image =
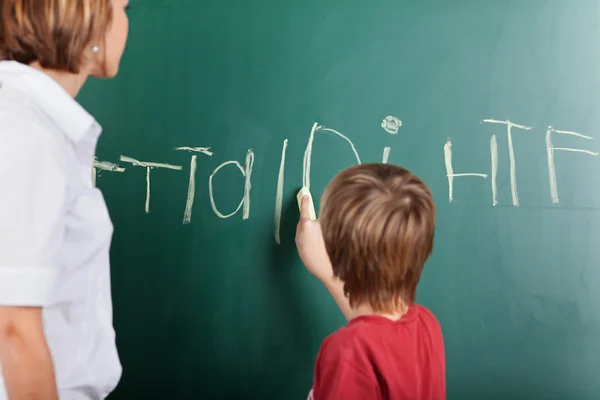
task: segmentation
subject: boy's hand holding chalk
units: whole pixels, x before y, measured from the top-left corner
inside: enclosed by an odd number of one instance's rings
[[[312,198],[310,191],[306,188],[302,188],[298,194],[297,198],[300,210],[300,220],[297,226],[296,237],[296,243],[299,255],[307,269],[316,277],[324,282],[328,281],[333,275],[332,267],[326,249],[320,224],[316,219],[316,215]]]
[[[309,189],[303,186],[299,192],[298,191],[297,197],[298,205],[300,210],[301,218],[316,220],[316,215],[313,200]],[[303,203],[307,203],[306,207],[303,207]],[[302,212],[305,211],[305,216]],[[303,199],[308,198],[305,200]],[[306,208],[305,210],[302,209]]]

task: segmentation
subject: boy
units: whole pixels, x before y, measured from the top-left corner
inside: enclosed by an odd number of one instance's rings
[[[327,187],[321,202],[319,222],[311,220],[309,214],[310,201],[306,196],[302,201],[301,216],[296,235],[296,242],[300,256],[308,270],[322,281],[349,322],[323,341],[316,361],[313,386],[309,399],[320,400],[445,400],[445,356],[441,329],[434,315],[424,307],[414,304],[417,286],[424,264],[432,250],[435,224],[435,207],[430,191],[420,179],[401,167],[383,164],[363,164],[346,169],[336,176]]]

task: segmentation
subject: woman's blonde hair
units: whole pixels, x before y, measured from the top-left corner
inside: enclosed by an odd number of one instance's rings
[[[105,35],[112,18],[112,0],[0,0],[0,59],[16,61],[28,65],[37,61],[44,68],[75,73],[79,73],[87,52],[95,45],[102,46]]]

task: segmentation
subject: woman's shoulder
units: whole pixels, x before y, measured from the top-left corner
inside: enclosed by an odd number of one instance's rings
[[[43,118],[43,114],[30,97],[24,91],[8,86],[0,86],[0,127],[6,127],[9,125],[25,126],[29,123],[41,123]]]
[[[45,115],[26,94],[12,88],[0,87],[0,137],[3,146],[24,146],[30,149],[34,149],[39,147],[56,146],[60,146],[60,142],[55,133],[55,128]]]
[[[16,172],[23,171],[26,165],[35,166],[46,165],[50,162],[64,171],[66,167],[66,142],[51,124],[46,120],[44,115],[33,105],[28,104],[26,99],[17,94],[10,94],[0,88],[0,141],[2,145],[0,151],[0,171],[9,168]]]

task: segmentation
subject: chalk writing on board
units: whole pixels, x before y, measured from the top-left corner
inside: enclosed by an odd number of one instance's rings
[[[195,154],[191,156],[190,167],[190,171],[188,187],[188,193],[184,213],[183,224],[189,224],[191,221],[192,212],[195,195],[195,190],[197,163],[197,155]],[[210,157],[214,154],[210,149],[210,147],[178,147],[174,149],[177,151],[186,151],[194,153],[201,153],[206,155]]]
[[[250,201],[251,177],[254,160],[254,152],[249,148],[245,162],[245,168],[241,166],[241,165],[238,161],[232,160],[227,161],[218,166],[212,173],[209,178],[209,195],[212,208],[215,214],[219,217],[225,219],[234,216],[243,206],[242,213],[242,219],[248,219],[250,215]],[[214,199],[213,182],[214,177],[221,169],[228,165],[236,165],[244,178],[244,194],[236,210],[226,215],[221,213],[217,207]]]
[[[397,118],[393,116],[388,116],[383,119],[383,120],[381,124],[382,128],[391,134],[396,134],[398,133],[399,129],[402,125],[402,121]]]
[[[496,135],[492,135],[490,139],[490,150],[491,168],[491,172],[492,178],[491,176],[492,196],[492,205],[495,206],[498,204],[497,199],[497,181],[498,159],[498,155]]]
[[[397,134],[400,126],[402,126],[402,121],[395,117],[391,116],[387,116],[382,122],[381,127],[387,132],[393,135]],[[388,162],[391,150],[391,147],[387,146],[383,148],[382,161],[383,164],[387,164]]]
[[[222,163],[213,170],[208,179],[208,193],[212,210],[220,218],[229,218],[241,211],[242,220],[250,217],[251,205],[252,171],[255,157],[253,149],[248,149],[244,165],[234,160],[229,160]],[[559,204],[559,194],[556,173],[556,163],[555,158],[557,152],[573,152],[591,156],[599,156],[598,152],[583,148],[554,146],[553,137],[573,137],[590,141],[592,137],[576,132],[557,129],[549,125],[545,132],[545,137],[548,167],[549,191],[552,203]],[[228,213],[221,211],[217,206],[214,194],[214,180],[220,170],[231,165],[238,168],[244,183],[244,192],[241,200],[236,209]],[[337,130],[314,123],[310,131],[304,154],[303,165],[302,185],[310,188],[310,182],[312,151],[317,136],[321,134],[332,134],[341,139],[348,145],[358,164],[362,163],[359,154],[351,139]],[[508,120],[484,119],[481,123],[504,125],[507,133],[512,205],[516,208],[519,204],[516,168],[517,163],[512,137],[515,129],[527,132],[534,131],[533,127],[517,124]],[[182,146],[173,150],[191,152],[188,190],[184,211],[183,224],[191,223],[196,187],[196,174],[198,155],[214,156],[210,147],[196,147]],[[453,141],[449,137],[443,147],[444,163],[448,185],[448,200],[452,203],[455,199],[455,179],[460,178],[478,178],[487,179],[488,175],[485,171],[455,172],[453,164]],[[282,146],[275,203],[274,222],[274,238],[276,243],[280,243],[280,233],[286,159],[288,139],[284,139]],[[144,207],[146,214],[150,212],[151,187],[150,170],[155,169],[166,169],[180,171],[184,168],[178,165],[138,160],[127,156],[121,156],[120,161],[134,166],[146,168],[146,197]],[[492,206],[497,206],[498,149],[497,134],[492,134],[490,138],[490,149]],[[92,181],[95,186],[97,178],[101,176],[100,172],[112,172],[125,173],[127,169],[118,164],[93,158]],[[387,117],[382,124],[383,129],[395,135],[402,122],[394,117]],[[382,163],[388,163],[391,147],[383,147]]]
[[[561,130],[557,130],[550,126],[549,125],[546,134],[546,142],[548,166],[550,186],[551,196],[552,202],[556,204],[559,203],[558,191],[556,179],[554,156],[554,151],[567,151],[584,153],[593,156],[598,156],[599,153],[587,150],[570,148],[560,147],[554,147],[551,138],[552,133],[576,136],[585,139],[590,140],[593,138],[576,132]]]
[[[383,164],[387,164],[388,163],[391,147],[386,147],[388,146],[384,147],[382,158],[382,162]]]
[[[349,144],[358,164],[361,164],[361,160],[353,142],[345,135],[335,130],[328,128],[326,128],[316,123],[312,127],[308,142],[304,155],[303,166],[303,187],[310,189],[310,174],[313,143],[314,142],[315,134],[321,132],[329,132],[334,134],[345,140]]]
[[[274,238],[276,243],[280,245],[280,232],[281,218],[283,197],[285,161],[288,142],[286,138],[283,142],[280,165],[277,184],[276,201],[274,217]]]
[[[453,200],[453,195],[454,179],[457,177],[474,177],[487,178],[487,174],[477,173],[454,173],[452,162],[452,142],[449,138],[444,146],[444,154],[445,164],[448,182],[449,201],[452,202]]]
[[[533,128],[513,123],[507,120],[503,121],[491,119],[486,119],[482,122],[496,124],[501,124],[506,125],[507,129],[507,134],[509,154],[510,170],[511,193],[512,197],[513,206],[518,206],[519,204],[517,188],[516,173],[516,165],[513,142],[512,137],[512,128],[516,128],[529,131]]]
[[[593,138],[576,132],[554,129],[550,125],[546,131],[546,145],[548,164],[550,195],[552,201],[555,205],[559,203],[558,191],[556,177],[554,155],[555,151],[566,151],[582,153],[593,156],[597,156],[600,154],[594,151],[576,148],[560,147],[554,147],[552,140],[552,134],[558,134],[574,136],[588,140],[592,140]],[[510,178],[512,201],[513,206],[519,206],[519,202],[516,171],[516,162],[512,137],[512,128],[515,128],[527,131],[533,130],[533,127],[517,124],[507,120],[485,119],[481,122],[493,124],[504,124],[507,128],[507,135],[509,155]],[[444,147],[446,170],[448,178],[449,194],[449,201],[453,202],[453,178],[459,176],[472,176],[486,178],[488,174],[478,173],[454,174],[452,167],[452,143],[449,139]],[[492,198],[492,206],[498,205],[497,196],[498,151],[496,135],[494,134],[490,139],[491,180]]]
[[[175,170],[182,170],[182,166],[180,166],[163,163],[140,161],[130,157],[121,155],[120,161],[130,163],[134,166],[145,167],[146,169],[146,194],[145,209],[146,213],[150,213],[150,192],[151,186],[150,173],[151,169],[159,168]]]
[[[125,168],[121,167],[117,164],[105,161],[98,161],[96,156],[94,157],[92,170],[92,182],[95,187],[96,185],[96,181],[98,173],[98,170],[108,171],[115,172],[125,172]]]

